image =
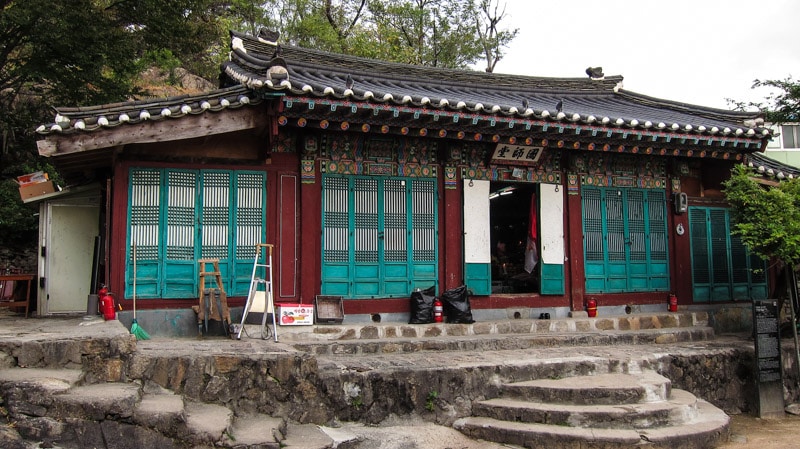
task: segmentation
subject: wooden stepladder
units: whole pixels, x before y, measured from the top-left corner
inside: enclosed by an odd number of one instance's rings
[[[222,281],[221,273],[218,259],[199,259],[199,297],[198,330],[200,335],[203,335],[201,326],[204,325],[206,334],[208,331],[208,322],[209,318],[214,319],[218,317],[224,328],[225,335],[228,335],[228,329],[231,323],[230,311],[227,305],[227,300]],[[216,288],[206,288],[207,276],[213,276],[216,284]],[[207,271],[207,264],[211,264],[214,271]]]
[[[262,313],[262,321],[261,325],[262,339],[268,339],[270,331],[267,325],[267,321],[268,315],[272,314],[272,332],[274,336],[274,342],[278,341],[275,313],[273,299],[272,256],[274,244],[257,244],[255,254],[250,286],[245,307],[243,311],[242,320],[237,332],[236,338],[240,339],[245,322],[249,313]]]

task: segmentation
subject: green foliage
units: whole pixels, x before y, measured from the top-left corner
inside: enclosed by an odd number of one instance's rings
[[[228,22],[234,29],[252,33],[262,26],[280,31],[282,42],[322,50],[398,62],[449,68],[467,68],[482,58],[486,59],[488,69],[493,69],[503,54],[502,50],[515,38],[518,30],[506,30],[499,25],[505,17],[504,10],[498,9],[499,0],[272,0],[263,10],[248,0],[234,0],[227,12]]]
[[[438,397],[438,393],[436,390],[432,390],[432,391],[428,393],[426,400],[426,404],[425,406],[426,410],[433,412],[435,408],[435,401]]]
[[[766,97],[764,102],[737,102],[729,99],[728,101],[736,110],[746,110],[756,108],[764,112],[766,121],[770,123],[777,124],[800,121],[800,84],[789,75],[785,80],[754,80],[752,88],[759,88],[764,87],[778,89]]]
[[[781,181],[777,186],[766,188],[755,181],[747,167],[740,165],[735,167],[729,180],[723,183],[726,196],[731,206],[731,216],[734,223],[734,233],[739,236],[749,250],[767,260],[776,258],[790,265],[800,263],[800,180],[796,179]]]
[[[795,122],[800,120],[800,84],[795,81],[790,75],[784,80],[764,80],[766,81],[755,80],[753,87],[771,87],[779,89],[781,92],[772,94],[766,99],[771,105],[768,107],[766,120],[773,123]]]
[[[517,31],[507,33],[496,26],[503,14],[490,21],[492,0],[220,0],[72,0],[66,3],[47,0],[4,0],[0,9],[0,192],[0,236],[24,236],[36,230],[35,208],[22,205],[11,179],[44,166],[37,153],[35,127],[53,120],[52,107],[94,105],[122,101],[147,93],[138,91],[137,80],[145,69],[155,66],[174,74],[178,66],[209,80],[217,80],[220,62],[228,55],[228,29],[255,33],[261,26],[280,31],[284,42],[322,50],[439,67],[468,67],[485,54],[490,68],[500,59],[502,47],[511,40]],[[56,176],[51,166],[47,173]]]
[[[34,128],[53,119],[53,106],[82,106],[121,101],[140,93],[134,86],[141,71],[152,64],[172,71],[180,65],[215,79],[218,74],[218,61],[222,52],[208,51],[224,40],[219,13],[224,10],[218,0],[135,0],[125,1],[103,0],[72,0],[68,2],[54,2],[50,0],[3,1],[0,10],[0,201],[0,245],[12,240],[26,240],[36,233],[36,208],[22,204],[13,178],[43,168],[54,178],[56,172],[38,157]]]
[[[169,74],[168,81],[171,84],[176,84],[178,80],[175,78],[176,70],[182,66],[181,60],[174,55],[170,49],[155,49],[146,52],[139,62],[140,71],[143,71],[151,67],[156,67],[161,69]]]
[[[476,38],[477,31],[471,18],[475,11],[473,1],[417,0],[389,0],[369,4],[375,26],[374,28],[382,38],[378,40],[378,45],[385,59],[419,65],[452,68],[465,68],[476,62],[483,51]]]

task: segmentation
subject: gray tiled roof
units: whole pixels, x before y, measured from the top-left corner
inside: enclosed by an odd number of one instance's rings
[[[234,86],[194,95],[185,95],[152,100],[134,101],[86,107],[67,107],[57,108],[53,123],[39,126],[36,131],[40,134],[68,134],[91,131],[123,125],[133,125],[148,121],[179,119],[186,116],[217,112],[262,103],[262,97],[249,89],[242,85]]]
[[[202,94],[142,102],[130,102],[82,108],[59,108],[53,123],[40,126],[36,131],[43,135],[84,132],[127,124],[133,125],[148,120],[178,119],[187,115],[208,113],[259,103],[264,96],[286,95],[288,101],[343,101],[385,107],[433,110],[452,115],[479,115],[572,127],[596,127],[601,130],[618,129],[634,133],[667,133],[674,136],[711,139],[741,139],[760,143],[769,137],[769,131],[757,113],[735,112],[657,99],[621,89],[622,76],[608,76],[599,79],[534,77],[426,67],[361,58],[290,46],[280,47],[256,37],[232,32],[231,60],[223,64],[222,71],[228,87]],[[556,109],[559,102],[564,106],[561,112]]]
[[[645,96],[621,88],[622,76],[611,76],[600,79],[580,78],[544,78],[425,67],[379,61],[288,46],[281,47],[279,57],[287,63],[288,79],[271,80],[268,71],[277,47],[252,36],[232,32],[232,47],[231,60],[222,66],[224,73],[234,80],[255,89],[281,89],[291,95],[439,109],[446,111],[497,115],[644,130],[649,129],[696,135],[741,135],[761,139],[769,134],[758,113],[736,112],[687,104]],[[561,101],[564,110],[559,114],[556,106]],[[353,80],[352,87],[347,87],[348,77]]]
[[[800,169],[780,162],[771,158],[766,155],[758,153],[748,154],[746,160],[747,165],[762,176],[769,178],[782,179],[792,179],[800,177]]]

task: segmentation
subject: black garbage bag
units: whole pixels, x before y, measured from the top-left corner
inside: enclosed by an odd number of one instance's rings
[[[470,324],[475,322],[472,316],[466,284],[459,287],[445,291],[440,298],[443,305],[445,318],[447,323],[457,323]]]
[[[434,322],[433,312],[433,308],[435,297],[435,285],[425,290],[412,292],[410,299],[410,307],[411,311],[409,324],[425,324]]]

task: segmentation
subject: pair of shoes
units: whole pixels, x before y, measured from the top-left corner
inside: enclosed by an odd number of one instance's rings
[[[550,313],[540,313],[539,319],[543,319],[548,320],[550,319]]]

